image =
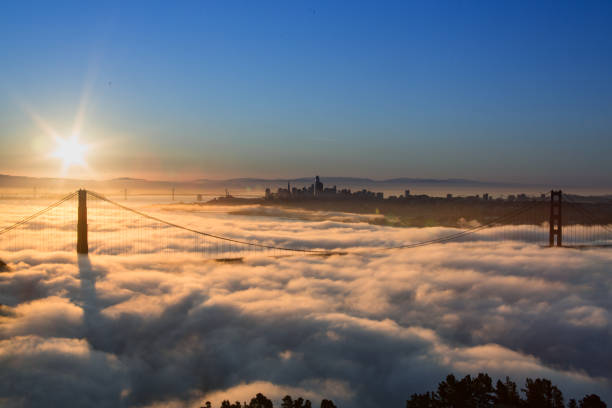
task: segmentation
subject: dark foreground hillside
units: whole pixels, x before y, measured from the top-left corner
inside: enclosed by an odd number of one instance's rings
[[[507,376],[503,381],[499,380],[494,384],[492,379],[487,373],[480,373],[474,377],[468,375],[461,379],[457,379],[453,374],[449,374],[444,381],[440,382],[436,391],[430,391],[420,394],[413,394],[406,402],[406,408],[566,408],[607,408],[606,404],[595,394],[586,395],[578,401],[574,399],[569,399],[566,404],[561,390],[549,380],[539,378],[533,379],[527,378],[522,389]],[[259,392],[250,402],[239,402],[231,403],[228,399],[222,402],[219,408],[274,408],[273,402]],[[313,408],[311,401],[300,398],[294,399],[288,395],[282,399],[280,408]],[[323,399],[319,408],[337,408],[336,404],[331,400]],[[212,404],[207,401],[201,408],[213,408]],[[380,407],[389,407],[382,400]]]

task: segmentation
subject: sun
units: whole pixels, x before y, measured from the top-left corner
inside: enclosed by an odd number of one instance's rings
[[[65,139],[58,137],[55,138],[57,145],[56,150],[51,153],[51,157],[62,160],[63,164],[63,171],[67,170],[72,166],[87,167],[85,156],[89,148],[88,146],[80,143],[77,135],[74,135],[69,138]]]

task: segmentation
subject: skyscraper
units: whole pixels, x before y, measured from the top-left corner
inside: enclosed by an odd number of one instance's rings
[[[324,183],[320,182],[320,177],[317,175],[315,178],[314,195],[318,197],[323,190],[323,184]]]

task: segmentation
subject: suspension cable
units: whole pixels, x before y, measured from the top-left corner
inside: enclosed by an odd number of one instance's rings
[[[254,247],[306,253],[312,253],[333,254],[333,251],[325,250],[291,248],[268,245],[252,242],[238,240],[208,233],[167,221],[123,205],[113,201],[95,192],[88,191],[89,194],[98,199],[105,201],[122,209],[154,221],[176,228],[197,234],[225,241]],[[418,247],[451,241],[477,232],[484,229],[489,228],[501,222],[518,216],[534,208],[542,203],[542,201],[535,201],[530,205],[495,219],[486,224],[474,227],[457,233],[434,239],[391,247],[381,248],[385,250],[400,249],[405,249]]]
[[[53,209],[72,198],[77,194],[77,192],[73,192],[56,202],[41,210],[36,213],[21,220],[14,224],[4,228],[4,229],[0,230],[0,235],[2,235],[21,226],[34,219],[44,214]]]
[[[593,225],[598,225],[610,232],[612,232],[612,228],[609,227],[608,224],[603,223],[599,223],[599,221],[589,212],[584,208],[582,203],[579,203],[572,200],[568,197],[566,197],[566,201],[565,202],[569,204],[580,212],[592,222],[593,222]]]
[[[536,201],[530,205],[508,214],[495,219],[486,224],[470,228],[460,232],[437,238],[420,242],[385,248],[386,249],[403,249],[419,247],[451,241],[457,239],[473,234],[477,232],[494,226],[503,221],[514,218],[536,207],[542,203],[541,201]]]
[[[97,193],[88,190],[87,193],[96,198],[105,201],[122,209],[133,213],[154,221],[179,229],[200,235],[238,244],[269,249],[308,253],[317,253],[330,254],[334,252],[327,250],[291,248],[275,246],[246,241],[243,241],[221,236],[197,230],[164,220],[123,205],[113,201]]]

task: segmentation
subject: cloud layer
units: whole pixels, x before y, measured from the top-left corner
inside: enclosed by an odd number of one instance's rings
[[[494,376],[548,376],[572,398],[593,392],[612,402],[609,346],[612,342],[611,274],[612,252],[606,249],[578,250],[542,248],[531,244],[486,240],[433,246],[412,250],[376,251],[372,248],[439,236],[445,229],[394,229],[357,222],[284,219],[181,210],[170,212],[167,208],[156,210],[187,225],[205,225],[211,232],[283,245],[288,244],[319,248],[360,248],[344,256],[275,258],[254,254],[240,264],[221,264],[191,253],[120,256],[104,255],[114,242],[96,242],[96,254],[78,260],[71,250],[52,252],[29,250],[0,253],[0,257],[9,263],[12,271],[0,274],[0,377],[0,401],[10,404],[63,406],[68,402],[83,406],[197,406],[207,399],[217,403],[223,398],[242,401],[260,391],[277,400],[287,393],[306,397],[317,402],[324,396],[345,405],[359,401],[361,407],[378,407],[382,401],[401,407],[410,394],[434,388],[439,380],[451,371],[461,375],[485,370]],[[154,248],[160,243],[145,234],[140,237],[143,247]],[[108,223],[106,233],[119,230]],[[190,248],[187,236],[183,250]]]

